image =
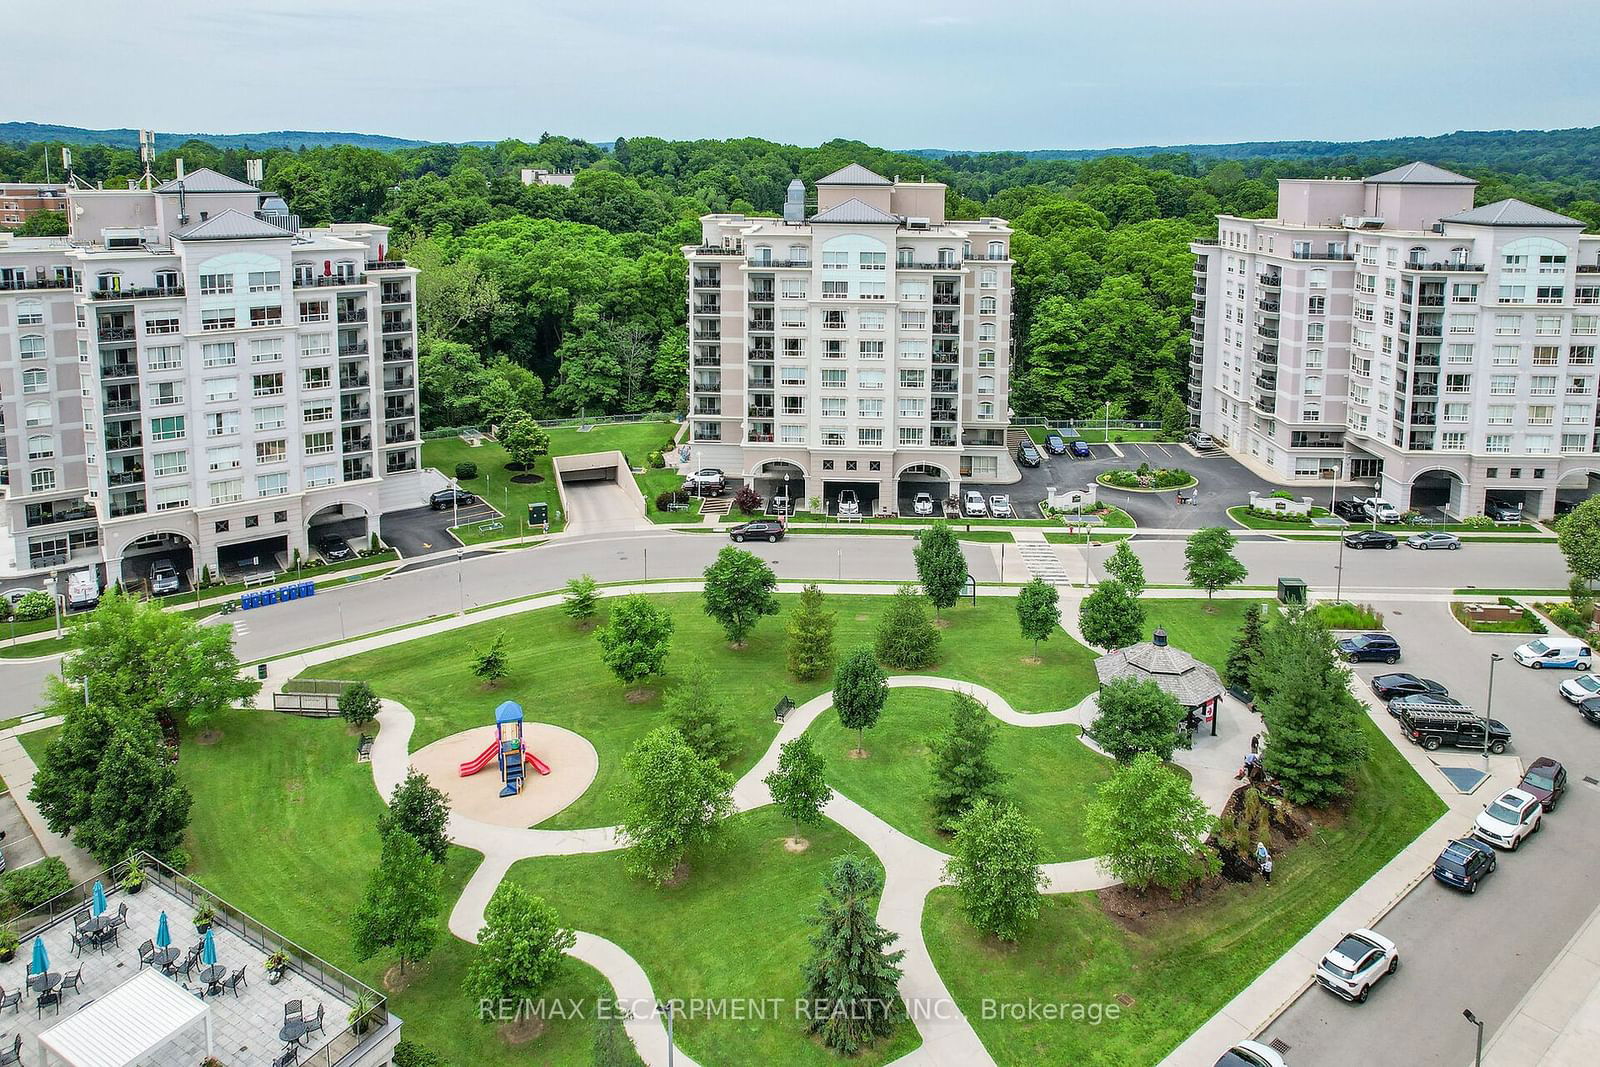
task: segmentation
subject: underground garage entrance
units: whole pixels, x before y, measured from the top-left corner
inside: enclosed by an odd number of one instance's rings
[[[553,464],[567,515],[567,530],[578,533],[634,529],[647,524],[644,502],[625,457],[620,451],[612,451],[556,457]]]

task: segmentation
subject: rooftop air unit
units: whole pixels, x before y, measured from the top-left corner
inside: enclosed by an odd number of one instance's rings
[[[783,213],[783,218],[786,224],[803,224],[805,217],[805,188],[803,182],[799,179],[794,179],[788,184]]]

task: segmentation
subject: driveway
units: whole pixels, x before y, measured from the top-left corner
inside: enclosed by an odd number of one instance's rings
[[[1396,975],[1379,984],[1366,1005],[1345,1004],[1316,987],[1301,996],[1266,1032],[1265,1040],[1282,1039],[1290,1063],[1389,1063],[1462,1065],[1473,1061],[1475,1029],[1462,1018],[1462,1009],[1472,1009],[1492,1035],[1594,909],[1594,857],[1600,849],[1600,789],[1583,780],[1600,778],[1600,729],[1581,719],[1556,691],[1570,671],[1537,672],[1517,666],[1508,654],[1526,636],[1470,635],[1451,619],[1444,604],[1376,604],[1406,652],[1398,668],[1362,664],[1356,671],[1361,680],[1396,668],[1438,680],[1475,709],[1485,708],[1490,652],[1508,657],[1495,668],[1493,714],[1513,732],[1513,752],[1525,765],[1545,754],[1565,763],[1572,786],[1541,832],[1516,853],[1501,852],[1499,867],[1474,896],[1452,891],[1428,878],[1375,927],[1398,943],[1403,963]],[[1481,766],[1481,756],[1442,748],[1433,758],[1442,765]]]
[[[567,508],[567,531],[574,534],[589,534],[603,532],[617,532],[648,528],[650,524],[644,513],[642,502],[620,483],[605,481],[582,481],[563,484],[562,490]]]
[[[456,524],[457,512],[452,509],[435,510],[426,506],[385,514],[381,520],[380,528],[382,540],[405,558],[456,547],[458,543],[448,532],[450,527]],[[477,504],[459,508],[459,523],[465,523],[486,520],[498,516],[498,511],[480,500]]]

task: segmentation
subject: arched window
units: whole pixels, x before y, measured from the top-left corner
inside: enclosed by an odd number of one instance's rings
[[[997,298],[992,296],[983,296],[979,302],[979,310],[980,314],[993,314],[997,313]]]
[[[1427,262],[1427,248],[1424,246],[1413,246],[1407,250],[1408,264],[1414,266],[1423,264]]]
[[[18,343],[20,357],[25,360],[30,359],[42,359],[46,357],[46,343],[43,335],[34,334],[20,336]]]
[[[992,368],[996,366],[996,354],[994,349],[980,349],[978,353],[978,360],[977,365],[981,368]]]
[[[907,266],[914,261],[914,249],[906,246],[897,247],[897,266]]]
[[[52,424],[51,408],[48,402],[42,401],[34,401],[28,403],[24,408],[25,422],[28,427],[47,426]]]
[[[1328,272],[1322,268],[1315,268],[1308,272],[1308,287],[1314,289],[1322,289],[1327,288],[1328,282]]]
[[[976,412],[979,419],[990,419],[994,418],[995,412],[995,405],[991,402],[982,402],[977,405]]]
[[[978,330],[978,341],[993,341],[997,339],[997,329],[996,324],[988,322],[980,323]]]
[[[342,279],[353,279],[357,273],[355,261],[347,259],[338,261],[335,265],[335,274]]]
[[[997,288],[998,272],[990,267],[980,272],[980,288]]]
[[[765,245],[759,245],[754,247],[752,258],[753,263],[761,265],[770,265],[773,260],[773,255],[771,246]]]
[[[1001,259],[1005,258],[1004,244],[1000,241],[990,241],[988,244],[988,258],[993,259]]]
[[[939,264],[945,266],[952,266],[956,264],[956,249],[953,247],[940,247],[937,253]]]
[[[30,486],[33,491],[46,491],[53,490],[56,485],[56,478],[54,470],[49,468],[42,468],[30,471]]]
[[[1453,263],[1458,265],[1470,262],[1471,248],[1464,246],[1457,246],[1451,249],[1450,257]]]
[[[49,388],[48,373],[42,369],[34,368],[22,372],[22,390],[24,394],[47,392]]]
[[[992,395],[995,391],[995,378],[991,375],[980,375],[977,379],[977,392],[981,395]]]
[[[16,302],[17,326],[43,324],[43,302],[36,299],[25,299]]]
[[[791,244],[788,249],[788,257],[791,262],[800,263],[805,263],[808,259],[808,252],[805,245],[797,244]]]
[[[28,436],[28,460],[35,460],[48,459],[54,457],[54,439],[48,433]]]

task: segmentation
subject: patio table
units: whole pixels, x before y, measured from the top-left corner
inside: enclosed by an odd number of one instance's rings
[[[286,1043],[294,1043],[298,1044],[305,1035],[307,1030],[306,1020],[299,1018],[293,1018],[285,1021],[280,1031],[280,1039]]]

